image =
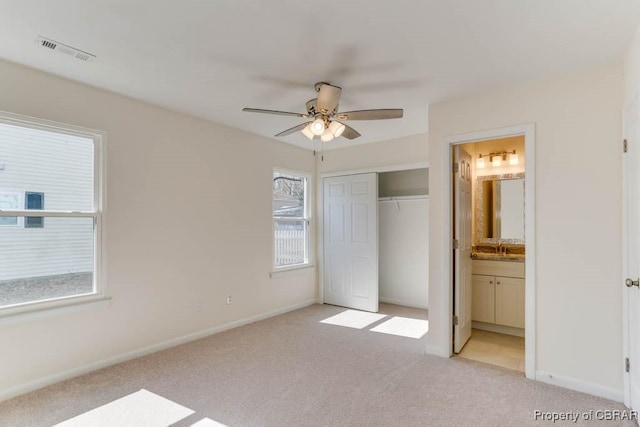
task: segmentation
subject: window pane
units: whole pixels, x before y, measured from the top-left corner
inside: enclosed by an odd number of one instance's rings
[[[0,210],[17,210],[21,208],[21,194],[17,192],[0,191]],[[0,227],[5,226],[19,226],[18,217],[0,217]]]
[[[44,209],[44,194],[42,193],[26,192],[25,209],[40,210]]]
[[[18,218],[16,217],[0,217],[0,226],[17,226],[18,224]]]
[[[44,226],[44,218],[42,217],[25,217],[24,220],[24,224],[25,228],[43,228]]]
[[[94,243],[93,218],[71,218],[47,217],[45,228],[0,227],[0,307],[29,302],[93,293]]]
[[[25,192],[25,209],[30,210],[44,210],[44,193]],[[44,228],[44,217],[24,217],[24,226],[27,228]]]
[[[275,220],[275,266],[280,267],[289,265],[302,264],[307,261],[306,251],[307,253],[306,236],[307,233],[305,220],[293,221],[281,221]]]
[[[0,123],[0,160],[4,166],[0,173],[0,195],[13,192],[21,193],[21,199],[17,209],[23,209],[25,205],[25,192],[46,194],[46,210],[75,210],[88,211],[93,210],[94,145],[92,139]]]
[[[274,172],[273,185],[273,215],[281,217],[304,217],[304,213],[305,182],[306,178],[289,174]]]

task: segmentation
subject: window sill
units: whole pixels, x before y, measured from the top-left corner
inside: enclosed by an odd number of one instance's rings
[[[277,278],[277,277],[303,273],[307,270],[315,269],[315,266],[311,264],[303,264],[305,265],[294,266],[281,268],[273,271],[269,273],[270,278]]]
[[[33,320],[37,320],[57,315],[107,307],[110,304],[111,298],[103,295],[96,295],[89,297],[70,298],[63,300],[44,302],[40,304],[36,303],[29,305],[0,309],[0,326],[9,324],[25,322]]]

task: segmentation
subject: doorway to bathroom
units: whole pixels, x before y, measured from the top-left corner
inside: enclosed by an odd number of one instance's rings
[[[474,360],[524,372],[530,377],[535,376],[534,355],[534,331],[533,230],[533,172],[533,149],[527,145],[533,142],[533,126],[458,136],[456,141],[450,141],[452,165],[451,197],[452,215],[451,285],[452,323],[452,354]]]

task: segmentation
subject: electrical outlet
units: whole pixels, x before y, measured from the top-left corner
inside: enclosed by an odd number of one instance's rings
[[[226,300],[226,304],[228,305],[231,304],[232,300],[232,299],[231,295],[228,295]]]

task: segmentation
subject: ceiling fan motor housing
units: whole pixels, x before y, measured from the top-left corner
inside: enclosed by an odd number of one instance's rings
[[[317,111],[316,107],[317,105],[317,97],[306,102],[306,110],[310,116],[316,116],[323,113]],[[336,104],[336,106],[334,110],[325,116],[329,117],[333,115],[338,111],[339,105],[340,104]]]

